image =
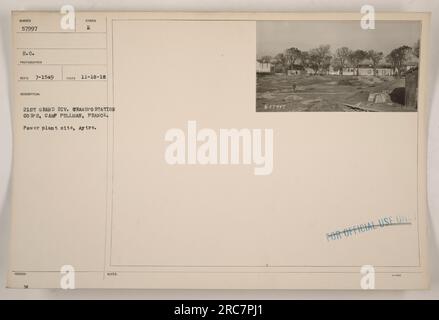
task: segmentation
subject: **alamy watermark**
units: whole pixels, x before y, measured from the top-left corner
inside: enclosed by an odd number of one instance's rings
[[[213,129],[205,128],[198,130],[196,121],[188,121],[186,131],[178,128],[170,128],[165,134],[165,141],[170,142],[165,149],[165,161],[171,165],[236,165],[240,164],[245,165],[254,165],[254,175],[270,175],[273,170],[273,129],[250,129],[246,128],[236,129],[219,129],[218,132]]]
[[[360,270],[360,272],[362,276],[360,280],[360,285],[361,289],[366,290],[371,290],[375,289],[375,268],[371,265],[363,265]]]
[[[361,28],[364,30],[372,29],[373,31],[375,28],[375,10],[374,6],[370,5],[363,5],[360,11],[363,16],[362,17],[360,21]]]
[[[60,274],[61,276],[60,281],[60,285],[61,289],[65,289],[66,290],[71,289],[75,289],[75,270],[73,266],[71,265],[63,265],[60,270]]]
[[[60,8],[60,12],[62,15],[60,21],[60,25],[61,29],[66,30],[74,30],[76,25],[76,16],[74,7],[71,5],[64,5]]]

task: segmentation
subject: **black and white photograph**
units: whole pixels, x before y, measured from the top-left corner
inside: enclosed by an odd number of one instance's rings
[[[417,21],[389,21],[375,21],[375,29],[362,29],[360,21],[257,21],[257,46],[256,69],[257,82],[256,93],[256,112],[416,112],[418,88],[421,24]]]

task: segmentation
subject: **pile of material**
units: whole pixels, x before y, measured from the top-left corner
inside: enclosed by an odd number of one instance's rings
[[[368,98],[368,102],[376,103],[378,104],[385,103],[391,101],[389,94],[386,92],[383,92],[379,93],[370,93]]]

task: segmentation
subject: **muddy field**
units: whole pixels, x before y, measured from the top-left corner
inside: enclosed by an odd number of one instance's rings
[[[350,76],[328,75],[323,76],[301,75],[267,74],[265,75],[257,75],[257,95],[256,110],[260,112],[311,111],[332,111],[337,112],[352,111],[415,111],[415,109],[405,107],[394,93],[398,92],[403,97],[404,93],[405,80],[402,78],[366,76]],[[378,93],[383,101],[370,101],[370,94]]]

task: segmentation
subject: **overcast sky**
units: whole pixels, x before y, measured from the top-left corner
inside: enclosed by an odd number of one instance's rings
[[[296,47],[303,51],[317,47],[322,44],[329,44],[333,52],[340,47],[346,46],[351,49],[376,50],[381,51],[387,54],[394,48],[404,45],[412,46],[420,37],[420,22],[412,21],[376,21],[375,30],[363,30],[360,25],[360,21],[257,21],[257,57],[261,57],[265,55],[269,55],[273,56],[281,52],[290,47]]]

